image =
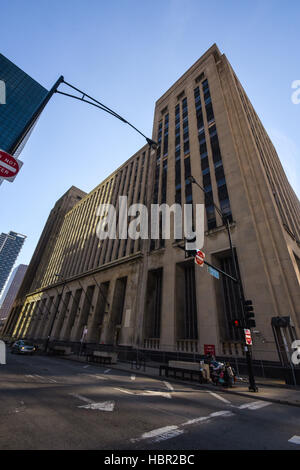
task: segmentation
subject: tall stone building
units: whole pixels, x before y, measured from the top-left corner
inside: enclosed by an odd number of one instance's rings
[[[149,204],[205,204],[205,240],[203,249],[208,262],[230,274],[234,273],[229,243],[224,220],[229,219],[238,269],[245,298],[253,300],[256,316],[253,351],[255,359],[277,360],[279,354],[283,363],[289,361],[285,345],[300,337],[300,297],[299,282],[300,238],[299,234],[300,208],[299,202],[286,177],[274,147],[225,55],[214,44],[156,103],[152,138],[159,144],[155,151],[145,146],[102,183],[67,212],[45,262],[24,292],[25,299],[13,309],[4,330],[7,336],[45,339],[51,330],[51,340],[79,343],[86,325],[88,330],[86,341],[93,347],[104,344],[143,348],[148,350],[203,354],[206,345],[214,345],[217,355],[242,356],[244,352],[242,333],[233,327],[232,320],[240,316],[238,294],[233,283],[224,277],[214,278],[206,270],[195,265],[193,258],[186,258],[182,249],[183,241],[171,235],[170,239],[147,240],[115,239],[99,240],[95,230],[102,216],[96,211],[100,202],[118,205],[118,195],[128,195],[128,206],[135,202]],[[192,175],[205,192],[189,181]],[[214,203],[224,214],[223,221],[215,209]],[[124,224],[117,215],[117,226]],[[279,320],[286,316],[285,327]]]

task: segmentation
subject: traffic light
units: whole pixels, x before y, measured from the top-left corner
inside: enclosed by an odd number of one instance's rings
[[[281,327],[287,327],[291,324],[291,320],[289,316],[286,316],[282,317],[272,317],[272,318],[271,322],[272,326]]]
[[[255,314],[253,310],[254,310],[252,302],[252,300],[245,300],[244,303],[244,310],[246,327],[249,328],[255,327],[256,325],[255,319],[254,318]]]
[[[244,328],[243,323],[241,319],[235,319],[231,320],[231,323],[233,327],[239,329]]]

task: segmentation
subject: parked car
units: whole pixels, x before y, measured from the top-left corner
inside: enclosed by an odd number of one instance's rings
[[[13,343],[11,351],[13,353],[28,354],[32,354],[37,350],[36,346],[29,342],[24,340],[19,340],[14,343]]]

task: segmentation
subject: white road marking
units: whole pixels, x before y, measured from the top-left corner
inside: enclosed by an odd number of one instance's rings
[[[237,408],[241,409],[245,409],[254,410],[262,408],[266,406],[272,405],[271,404],[270,402],[260,401],[254,401],[256,402],[247,403],[242,405]]]
[[[58,382],[54,379],[49,377],[48,380],[54,383],[56,383]]]
[[[207,421],[212,419],[213,418],[222,416],[223,417],[229,417],[234,416],[234,413],[233,413],[229,411],[218,411],[220,412],[215,412],[205,417],[201,417],[190,420],[189,420],[181,425],[184,426],[186,426],[195,424],[201,422]]]
[[[168,382],[165,381],[163,382],[168,389],[172,391],[174,391],[174,389],[172,385]]]
[[[105,374],[111,371],[111,369],[107,369],[104,371],[104,375]]]
[[[15,411],[15,413],[17,413],[21,411],[25,411],[25,405],[23,401],[21,401],[20,404],[21,406],[16,408]]]
[[[197,423],[211,420],[213,418],[222,416],[223,417],[227,417],[234,416],[234,413],[227,411],[218,411],[220,412],[215,412],[206,417],[202,417],[190,420],[177,426],[175,425],[156,429],[149,432],[144,433],[140,438],[131,439],[131,442],[137,442],[142,440],[149,439],[153,442],[157,442],[173,438],[185,432],[183,429],[179,429],[185,426],[192,425]]]
[[[144,391],[141,392],[136,390],[134,391],[122,388],[118,388],[114,387],[114,389],[120,391],[124,393],[135,395],[146,396],[161,396],[165,398],[171,399],[173,397],[169,394],[171,393],[156,391],[152,391],[148,390]]]
[[[145,392],[139,393],[140,395],[153,396],[161,396],[165,398],[171,399],[172,397],[170,393],[157,391],[146,390]]]
[[[130,391],[126,389],[114,388],[114,389],[122,392],[125,393],[134,395],[135,393]]]
[[[83,366],[83,368],[87,368],[91,366],[87,365],[85,366]]]
[[[290,442],[294,444],[300,445],[300,436],[295,435],[290,439],[287,441]]]
[[[94,403],[91,400],[81,395],[77,394],[70,393],[70,395],[74,397],[79,399],[80,400],[84,401],[88,403]]]
[[[135,439],[131,439],[131,442],[137,442],[146,439],[150,439],[155,442],[159,442],[161,440],[165,440],[176,436],[179,434],[181,434],[185,431],[179,430],[178,426],[172,425],[174,426],[168,426],[161,428],[156,429],[149,432],[144,433],[140,438]]]
[[[209,391],[208,393],[218,399],[228,404],[231,404],[230,401],[219,395],[213,392],[211,392]]]
[[[256,404],[249,408],[250,410],[254,410],[262,408],[268,406],[272,405],[271,404],[270,402],[264,402]]]
[[[115,402],[113,401],[109,401],[101,402],[97,403],[81,395],[77,394],[71,394],[69,395],[73,396],[78,399],[88,403],[87,405],[81,405],[77,407],[79,408],[90,409],[94,410],[107,411],[113,411],[115,406]]]
[[[113,411],[115,406],[115,403],[112,401],[108,401],[104,402],[96,403],[91,403],[87,405],[78,406],[80,407],[78,408],[90,409],[94,410],[107,411]]]
[[[136,377],[135,375],[131,375],[131,380],[133,380],[134,381]]]

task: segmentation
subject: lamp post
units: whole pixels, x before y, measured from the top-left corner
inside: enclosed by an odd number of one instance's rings
[[[45,352],[46,354],[48,350],[48,346],[51,335],[53,328],[57,315],[60,303],[60,301],[62,298],[65,286],[67,284],[66,280],[63,280],[63,276],[59,274],[55,274],[55,276],[60,277],[63,281],[63,286],[60,299],[58,298],[57,304],[55,312],[50,328],[46,341],[45,346]]]
[[[241,280],[237,267],[235,255],[233,247],[230,226],[228,218],[217,205],[213,201],[213,205],[217,213],[220,215],[222,222],[226,228],[228,236],[229,243],[231,255],[232,260],[234,269],[234,274],[238,288],[239,297],[240,301],[240,306],[244,323],[245,325],[245,306]],[[247,361],[249,378],[249,391],[257,392],[258,390],[256,385],[254,376],[253,371],[252,359],[251,352],[248,345],[245,344],[245,349]],[[204,193],[208,193],[196,180],[191,174],[187,179],[193,184],[196,184]]]

